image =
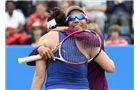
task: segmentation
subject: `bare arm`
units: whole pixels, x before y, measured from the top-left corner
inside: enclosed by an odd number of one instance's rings
[[[114,63],[102,49],[101,52],[97,58],[96,57],[95,62],[97,62],[105,71],[110,73],[115,71],[115,67]]]
[[[95,6],[97,7],[93,7],[93,10],[97,10],[105,12],[107,10],[107,6]]]
[[[57,26],[56,28],[49,30],[52,31],[57,31],[66,32],[66,31],[68,28],[68,26]]]
[[[107,6],[105,5],[101,6],[89,6],[83,7],[84,10],[88,12],[88,11],[92,10],[96,10],[105,12],[107,10]]]
[[[20,23],[18,29],[17,28],[16,32],[22,32],[24,28],[24,25]]]
[[[52,51],[51,53],[51,48],[57,45],[58,44],[57,39],[58,41],[58,34],[55,30],[54,32],[50,32],[41,37],[38,43],[38,45],[42,45],[38,48],[37,52],[38,51],[40,55],[44,57],[42,60],[40,60],[36,61],[36,68],[34,76],[32,83],[31,90],[41,90],[46,76],[47,63],[46,59],[47,60],[54,58]]]
[[[41,90],[45,79],[46,73],[46,66],[47,68],[46,64],[46,60],[40,60],[36,61],[36,70],[34,74],[34,77],[32,83],[31,90]]]

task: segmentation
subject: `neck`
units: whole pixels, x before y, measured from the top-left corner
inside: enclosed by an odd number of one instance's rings
[[[113,40],[118,40],[120,38],[118,37],[113,37]]]
[[[39,40],[40,36],[34,36],[35,42]]]
[[[9,12],[9,15],[12,16],[13,14],[13,12]]]
[[[46,15],[46,13],[41,14],[40,15],[39,14],[40,18],[44,18]]]

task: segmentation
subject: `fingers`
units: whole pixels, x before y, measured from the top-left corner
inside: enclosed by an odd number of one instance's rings
[[[55,62],[55,58],[54,55],[50,49],[49,55],[50,53],[51,60],[52,58]]]
[[[48,47],[45,53],[45,58],[48,58],[49,60],[54,59],[54,56],[52,52]]]
[[[47,60],[54,60],[55,58],[51,50],[50,49],[43,46],[42,46],[38,48],[38,52],[42,58],[42,59]]]

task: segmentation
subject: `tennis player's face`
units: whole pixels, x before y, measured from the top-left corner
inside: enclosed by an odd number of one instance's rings
[[[76,18],[74,20],[68,21],[68,25],[71,27],[80,29],[81,30],[85,30],[86,29],[88,24],[86,18],[78,20],[80,19]],[[69,17],[70,15],[83,14],[81,11],[77,10],[74,10],[70,13]]]

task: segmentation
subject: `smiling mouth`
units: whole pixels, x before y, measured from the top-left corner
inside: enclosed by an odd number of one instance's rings
[[[79,25],[76,25],[72,27],[76,28],[81,28],[81,26]]]

